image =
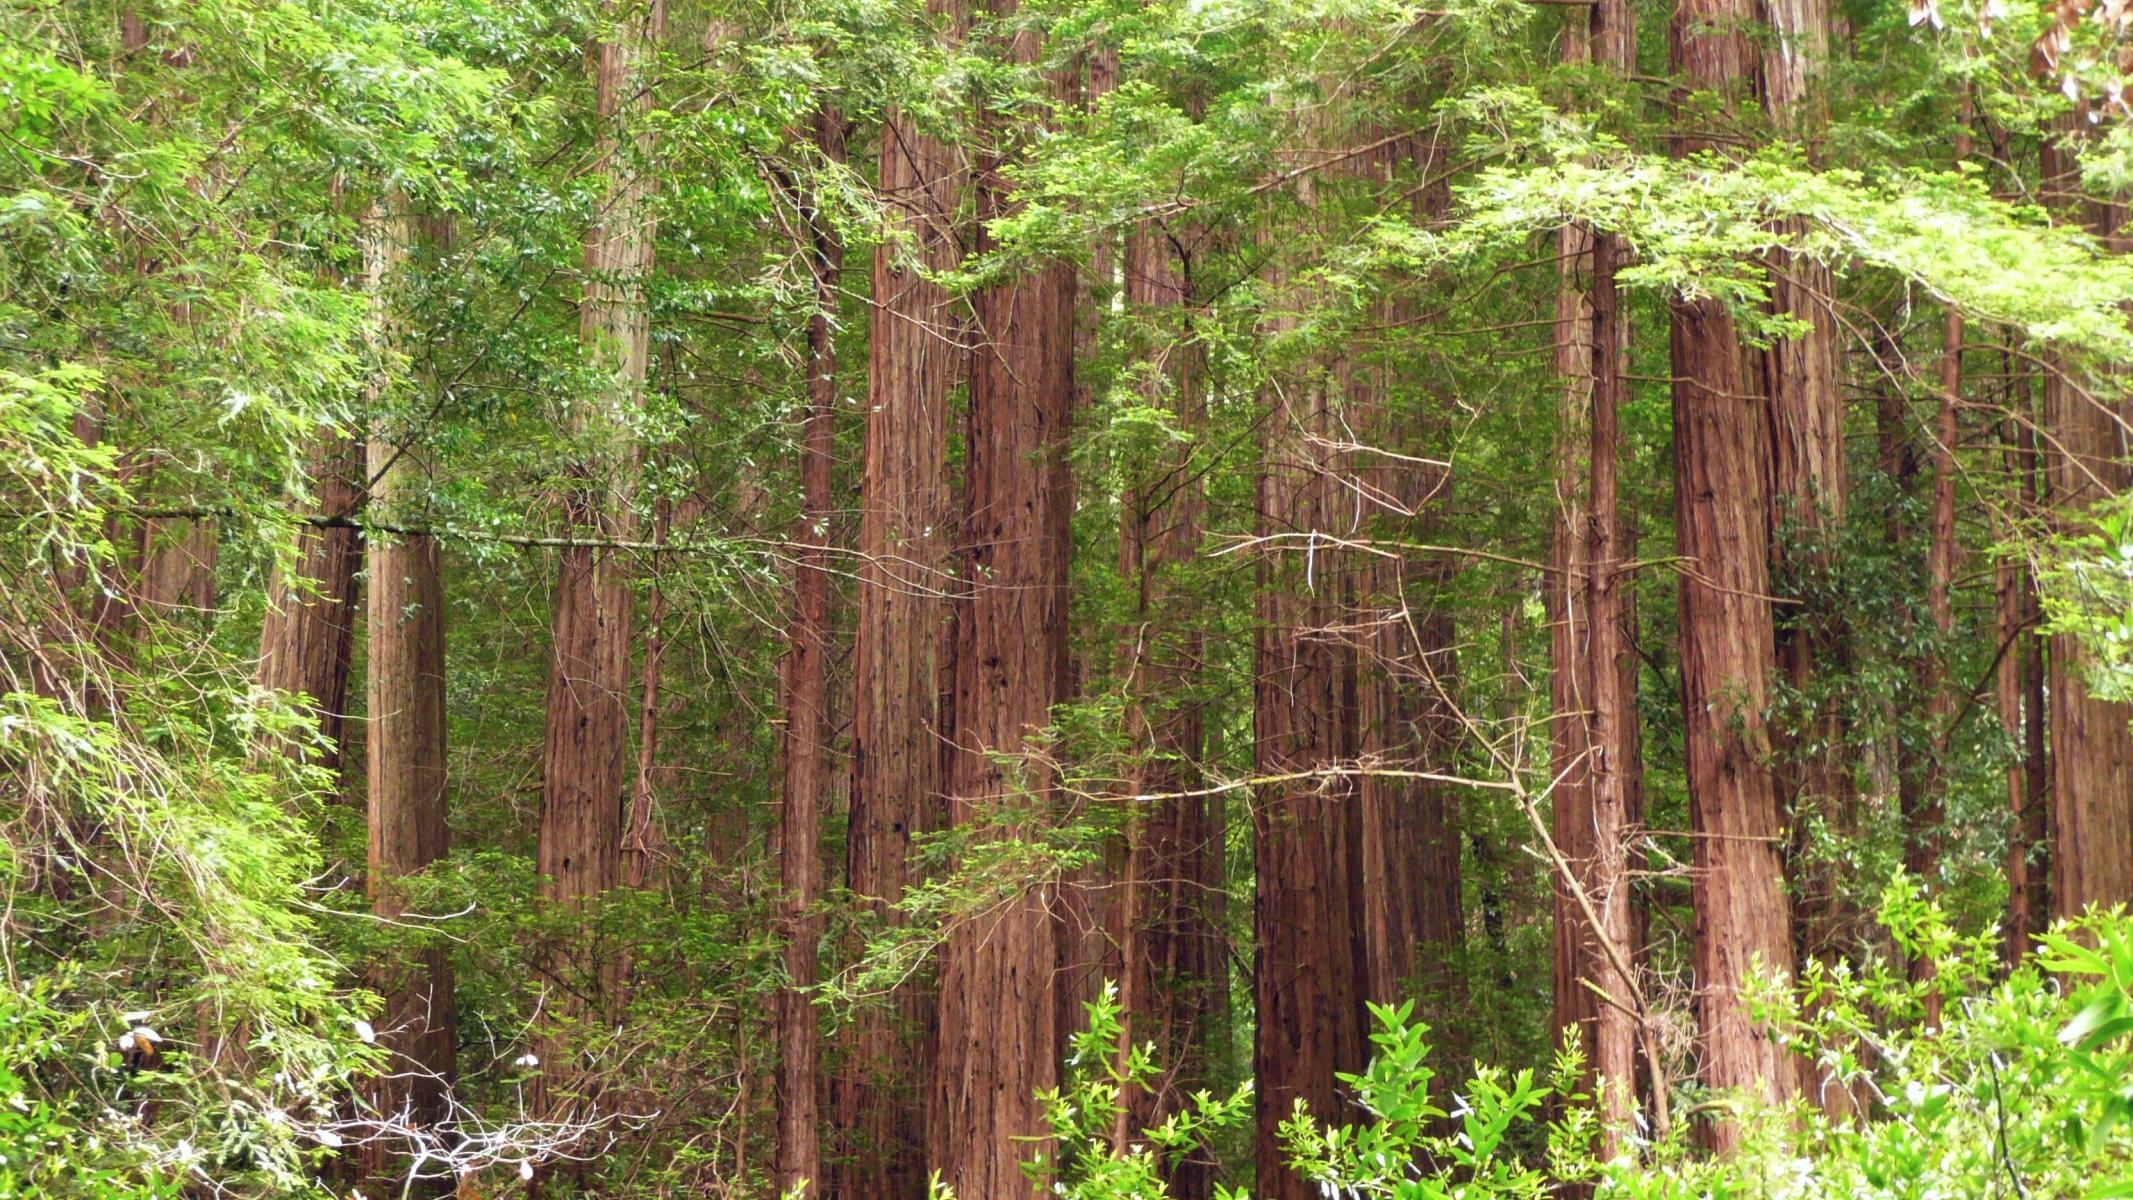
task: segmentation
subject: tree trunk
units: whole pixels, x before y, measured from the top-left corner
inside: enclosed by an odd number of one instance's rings
[[[1196,693],[1204,645],[1198,626],[1175,610],[1187,598],[1175,578],[1200,552],[1205,499],[1191,453],[1182,449],[1165,455],[1121,497],[1120,570],[1136,594],[1135,619],[1124,640],[1136,749],[1147,755],[1135,782],[1140,793],[1161,796],[1130,814],[1120,912],[1122,1049],[1152,1042],[1165,1073],[1155,1087],[1128,1089],[1116,1142],[1126,1146],[1187,1105],[1189,1095],[1207,1080],[1208,1045],[1216,1015],[1214,978],[1227,970],[1210,909],[1207,861],[1220,852],[1220,832],[1208,796],[1177,795],[1199,786],[1205,718]],[[1149,384],[1149,403],[1169,406],[1181,430],[1196,434],[1204,429],[1202,350],[1191,339],[1186,307],[1191,301],[1187,264],[1171,233],[1151,223],[1130,233],[1124,258],[1125,299],[1152,320],[1179,322],[1179,339],[1151,352],[1161,370]],[[1164,1167],[1171,1195],[1180,1200],[1205,1200],[1212,1190],[1212,1163],[1199,1154]]]
[[[367,546],[368,611],[367,616],[366,746],[368,803],[368,891],[376,914],[391,919],[405,911],[397,880],[423,870],[447,851],[445,651],[443,597],[437,540],[428,534],[372,537]],[[377,1026],[380,1043],[396,1057],[390,1069],[372,1082],[367,1099],[379,1116],[425,1130],[442,1119],[454,1059],[455,1019],[446,947],[440,944],[421,951],[412,960],[376,967],[371,983],[384,1002]],[[388,418],[372,433],[366,458],[374,514],[401,523],[426,491],[425,449],[410,443]],[[390,329],[386,292],[409,243],[409,221],[396,199],[381,199],[367,222],[366,269],[377,324]],[[397,1158],[406,1148],[383,1136],[365,1141],[358,1157],[362,1175],[384,1186],[406,1168]],[[385,396],[382,382],[373,395],[374,404]]]
[[[646,378],[649,331],[644,286],[653,264],[653,222],[647,136],[626,127],[649,110],[651,98],[642,78],[663,31],[664,3],[654,0],[640,17],[591,51],[599,129],[597,169],[606,175],[607,192],[586,237],[580,332],[586,355],[606,385],[568,416],[581,457],[568,467],[563,500],[568,522],[581,539],[627,539],[635,529],[633,508],[638,452],[627,430]],[[571,546],[559,551],[542,761],[542,796],[537,856],[544,900],[572,906],[619,886],[626,799],[633,596],[623,555],[605,547]],[[550,956],[552,1024],[540,1035],[542,1071],[528,1097],[535,1110],[552,1119],[567,1116],[556,1092],[573,1087],[572,1026],[596,1020],[615,1000],[620,981],[620,957],[581,941]]]
[[[2050,920],[2048,822],[2050,792],[2046,758],[2044,642],[2036,633],[2039,614],[2034,580],[2025,561],[2008,556],[1996,568],[1995,624],[2004,649],[1998,669],[1997,692],[2003,729],[2020,750],[2006,770],[2011,829],[2007,862],[2009,902],[2002,959],[2011,967],[2034,946],[2034,938]],[[2038,511],[2036,450],[2026,380],[2019,386],[2020,413],[2002,424],[2005,465],[2016,478],[2020,512],[2026,516]]]
[[[778,1185],[781,1196],[818,1196],[822,1184],[817,1086],[818,1022],[810,990],[816,981],[820,918],[812,911],[821,891],[820,806],[826,790],[828,722],[827,658],[830,591],[827,556],[836,393],[835,328],[841,248],[819,211],[809,213],[816,306],[808,326],[808,412],[801,447],[802,512],[794,540],[798,547],[785,671],[785,744],[780,864],[783,889],[786,983],[779,1000],[780,1051]],[[832,162],[843,159],[843,118],[826,108],[813,117],[816,144]]]
[[[1629,639],[1630,619],[1622,592],[1629,577],[1621,568],[1627,557],[1619,499],[1619,411],[1628,398],[1624,366],[1628,335],[1615,279],[1620,244],[1613,234],[1601,233],[1593,238],[1591,297],[1592,315],[1591,527],[1586,600],[1591,715],[1588,735],[1593,861],[1587,884],[1597,927],[1591,931],[1596,945],[1587,966],[1596,996],[1608,998],[1595,1006],[1592,1068],[1606,1090],[1601,1097],[1603,1152],[1612,1152],[1631,1127],[1640,1018],[1632,973],[1640,946],[1633,923],[1629,841],[1642,815],[1636,764],[1640,753],[1634,683],[1636,666]],[[1627,19],[1627,4],[1614,6]]]
[[[1064,555],[1055,540],[1064,532],[1059,456],[1065,454],[1073,384],[1073,269],[1055,264],[983,289],[972,299],[976,344],[972,355],[962,537],[965,599],[959,616],[955,682],[956,752],[950,786],[951,821],[987,842],[1036,840],[1049,823],[1054,799],[1047,769],[1035,761],[1003,762],[1025,750],[1029,735],[1047,725],[1064,681]],[[1046,1150],[1044,1116],[1035,1094],[1057,1082],[1056,936],[1044,886],[1034,882],[951,929],[942,957],[938,1048],[930,1134],[932,1166],[958,1196],[996,1200],[1034,1194],[1020,1164]],[[993,158],[977,174],[981,252],[986,223],[1011,214],[1003,159]],[[1030,65],[1040,58],[1037,36],[1024,29],[1009,48],[1015,61]]]
[[[1356,789],[1346,776],[1268,785],[1254,794],[1254,840],[1258,879],[1254,918],[1258,941],[1255,969],[1256,1036],[1253,1061],[1257,1118],[1258,1194],[1270,1200],[1311,1200],[1318,1189],[1288,1167],[1278,1130],[1300,1099],[1321,1119],[1340,1119],[1336,1074],[1363,1068],[1367,1051],[1360,962],[1345,938],[1359,912],[1353,822]],[[1340,435],[1322,378],[1292,378],[1271,390],[1256,520],[1260,537],[1283,539],[1268,546],[1262,558],[1254,673],[1255,770],[1264,776],[1319,771],[1346,765],[1354,758],[1352,667],[1334,631],[1345,603],[1326,536],[1344,527],[1346,505],[1324,447]]]
[[[1743,353],[1732,318],[1716,299],[1675,298],[1670,304],[1677,548],[1685,563],[1679,593],[1687,781],[1693,849],[1694,963],[1703,1082],[1777,1101],[1793,1093],[1793,1067],[1774,1041],[1753,1027],[1742,992],[1757,968],[1790,978],[1795,955],[1778,843],[1781,826],[1769,763],[1768,710],[1774,654],[1769,578],[1764,423],[1743,369]],[[1741,0],[1680,0],[1671,39],[1676,67],[1691,87],[1711,91],[1729,105],[1752,70],[1744,27],[1752,15]],[[1731,1151],[1739,1126],[1720,1118],[1707,1131],[1714,1150]],[[1684,155],[1707,147],[1693,132],[1676,142]]]
[[[320,764],[338,774],[342,764],[344,727],[356,619],[357,572],[364,554],[360,532],[352,527],[320,528],[307,524],[299,531],[292,576],[277,575],[271,586],[262,627],[258,682],[262,687],[305,697],[329,750]],[[330,518],[352,518],[361,504],[366,484],[365,450],[362,442],[328,435],[316,448],[312,464],[318,514]]]
[[[2048,682],[2051,776],[2052,915],[2072,917],[2091,905],[2108,905],[2133,899],[2133,707],[2090,695],[2085,677],[2093,657],[2076,636],[2059,633],[2050,639]],[[2133,470],[2128,470],[2121,444],[2122,404],[2087,392],[2059,370],[2049,370],[2044,387],[2045,422],[2053,447],[2047,458],[2050,504],[2062,523],[2071,524],[2097,502],[2133,488]],[[2046,200],[2068,201],[2080,182],[2072,149],[2046,141]],[[2082,201],[2090,231],[2116,249],[2123,249],[2125,210],[2119,205]],[[2070,117],[2057,130],[2062,137],[2080,137]]]
[[[939,718],[949,586],[945,558],[949,518],[945,451],[948,403],[964,371],[953,301],[923,273],[951,268],[959,259],[956,222],[961,164],[956,155],[901,114],[890,113],[881,135],[877,188],[886,202],[892,232],[873,251],[868,397],[861,492],[859,581],[854,654],[853,778],[847,842],[849,888],[872,917],[895,924],[901,918],[894,906],[913,879],[909,855],[912,836],[939,801],[947,728]],[[840,1155],[839,1200],[913,1200],[926,1192],[923,1076],[920,1072],[932,1002],[921,987],[906,984],[884,1005],[867,1005],[855,1017],[850,1056],[840,1089],[838,1125],[848,1140]]]
[[[1627,615],[1617,569],[1624,556],[1618,489],[1618,409],[1626,397],[1622,362],[1628,339],[1613,278],[1620,249],[1614,236],[1572,224],[1561,229],[1555,364],[1564,389],[1564,414],[1557,449],[1561,501],[1554,532],[1555,560],[1550,582],[1552,749],[1558,781],[1553,794],[1553,837],[1574,875],[1555,879],[1555,1022],[1559,1041],[1578,1040],[1588,1052],[1592,1073],[1610,1085],[1604,1097],[1602,1132],[1609,1145],[1628,1126],[1634,1086],[1637,1027],[1629,983],[1620,970],[1634,961],[1627,851],[1637,753],[1633,661],[1629,659]],[[1562,49],[1566,62],[1597,62],[1624,76],[1635,72],[1633,15],[1625,0],[1609,0],[1572,16]]]

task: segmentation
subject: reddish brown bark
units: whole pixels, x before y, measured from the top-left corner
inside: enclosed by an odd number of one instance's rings
[[[821,920],[813,910],[821,892],[820,806],[826,790],[829,729],[827,671],[830,587],[827,556],[836,392],[835,325],[842,248],[818,211],[811,214],[810,267],[814,277],[815,309],[808,326],[808,411],[801,446],[802,511],[794,536],[797,552],[785,671],[785,742],[780,864],[782,887],[786,982],[779,999],[778,1187],[782,1196],[818,1195],[822,1184],[817,1081],[819,1054],[818,1022],[810,990],[816,980]],[[843,117],[825,108],[814,115],[815,142],[829,161],[842,161]]]
[[[2048,681],[2051,777],[2050,829],[2053,915],[2076,916],[2088,906],[2133,901],[2133,727],[2133,706],[2100,699],[2089,692],[2086,676],[2094,657],[2076,636],[2060,633],[2050,639]],[[2044,420],[2052,445],[2046,461],[2050,503],[2059,520],[2070,525],[2098,501],[2133,488],[2133,473],[2122,456],[2124,405],[2089,392],[2060,370],[2050,370],[2044,379]],[[2047,141],[2044,166],[2046,199],[2068,204],[2076,195],[2080,178],[2071,148]],[[2080,200],[2085,225],[2115,250],[2124,249],[2125,207]],[[2079,137],[2069,117],[2059,136]]]
[[[960,257],[955,218],[962,166],[955,154],[905,117],[892,113],[882,129],[878,183],[894,234],[874,250],[867,410],[861,497],[854,681],[853,776],[847,843],[849,888],[878,920],[897,921],[894,905],[914,878],[909,856],[912,835],[939,803],[946,730],[938,712],[944,683],[943,647],[947,621],[945,551],[949,518],[945,456],[948,402],[964,372],[958,322],[948,295],[924,274],[952,267]],[[910,1200],[925,1194],[924,1092],[920,1073],[932,1003],[920,988],[904,987],[885,1005],[870,1005],[858,1013],[838,1102],[838,1127],[849,1142],[840,1150],[840,1200]]]
[[[1629,652],[1628,617],[1617,568],[1624,555],[1618,488],[1618,409],[1624,398],[1623,359],[1628,337],[1613,279],[1620,248],[1612,235],[1573,225],[1558,234],[1563,279],[1557,301],[1556,368],[1564,387],[1564,416],[1558,442],[1559,503],[1554,534],[1555,557],[1550,581],[1552,744],[1556,775],[1552,837],[1573,874],[1555,878],[1555,1020],[1559,1040],[1582,1042],[1594,1075],[1608,1081],[1602,1135],[1610,1140],[1629,1125],[1637,1032],[1631,988],[1619,968],[1634,962],[1627,847],[1635,787],[1634,661]],[[1626,3],[1610,0],[1572,18],[1562,49],[1567,62],[1595,61],[1623,75],[1635,71],[1632,14]]]
[[[269,589],[268,605],[262,627],[258,681],[260,686],[305,697],[329,749],[321,765],[339,772],[355,628],[356,576],[364,553],[359,531],[352,527],[321,528],[307,524],[300,530],[291,575],[277,575]],[[316,513],[327,518],[353,518],[365,492],[365,452],[362,442],[330,436],[319,444],[312,458]]]
[[[1776,1101],[1793,1092],[1792,1066],[1772,1040],[1752,1025],[1742,993],[1755,970],[1791,976],[1794,950],[1778,845],[1781,826],[1769,763],[1768,709],[1774,652],[1768,573],[1766,442],[1758,398],[1750,388],[1733,319],[1716,299],[1676,298],[1670,305],[1677,550],[1685,562],[1679,593],[1686,766],[1691,824],[1698,1037],[1704,1083]],[[1675,67],[1691,87],[1716,93],[1724,105],[1736,100],[1752,69],[1745,27],[1752,14],[1741,0],[1680,0],[1670,38]],[[1720,1118],[1707,1129],[1710,1143],[1723,1153],[1736,1144],[1738,1125]],[[1683,154],[1706,145],[1691,131],[1677,141]]]
[[[439,546],[432,535],[373,537],[367,547],[366,781],[368,793],[368,890],[376,913],[397,918],[406,908],[397,880],[422,870],[447,852],[445,649]],[[437,945],[375,969],[371,983],[384,1003],[376,1026],[380,1043],[396,1057],[387,1071],[371,1082],[366,1100],[381,1117],[424,1128],[442,1119],[454,1058],[454,1004],[445,946]],[[427,475],[423,448],[410,444],[390,426],[380,426],[367,444],[372,511],[387,521],[401,523],[422,495]],[[367,223],[368,279],[381,328],[388,324],[383,296],[409,242],[408,218],[390,201],[383,201]],[[384,1183],[405,1170],[397,1138],[365,1140],[357,1159],[363,1176]]]
[[[1073,269],[1057,264],[984,288],[972,300],[974,326],[960,572],[967,596],[959,611],[955,670],[956,752],[949,788],[951,822],[987,842],[1032,840],[1049,823],[1053,801],[1048,771],[1034,761],[1014,759],[1047,723],[1065,679],[1063,554],[1055,541],[1064,531],[1058,457],[1064,453],[1073,392]],[[1044,888],[1032,883],[951,929],[942,955],[937,1052],[929,1134],[931,1166],[959,1196],[1001,1198],[1033,1194],[1020,1165],[1047,1150],[1037,1093],[1057,1080],[1056,935]],[[1011,213],[1003,158],[990,158],[976,173],[981,252],[986,222]],[[1025,29],[1015,37],[1009,53],[1025,65],[1038,61],[1037,35]]]
[[[624,123],[643,116],[652,102],[641,76],[663,31],[664,2],[655,0],[608,41],[592,47],[591,58],[598,122],[598,169],[606,174],[607,191],[585,240],[580,339],[604,386],[568,414],[580,457],[567,468],[563,505],[568,523],[585,539],[627,539],[635,530],[633,502],[638,452],[627,431],[628,414],[638,405],[646,374],[649,333],[643,282],[653,266],[652,182],[643,159],[650,147],[643,132],[630,137]],[[542,798],[536,861],[545,901],[575,905],[620,885],[627,770],[633,599],[625,557],[603,546],[571,546],[559,551],[542,761]],[[622,956],[598,951],[583,939],[550,955],[552,1024],[538,1035],[542,1070],[528,1096],[537,1113],[557,1118],[589,1097],[562,1095],[573,1088],[573,1030],[616,1002]]]
[[[1340,1119],[1336,1074],[1363,1066],[1367,1043],[1358,955],[1342,935],[1357,928],[1355,787],[1349,778],[1332,776],[1260,788],[1254,797],[1257,958],[1254,971],[1257,1017],[1253,1064],[1257,1118],[1258,1194],[1273,1200],[1308,1200],[1318,1190],[1288,1166],[1278,1131],[1301,1099],[1320,1119]],[[1255,768],[1262,776],[1321,771],[1351,762],[1355,753],[1352,666],[1335,633],[1345,602],[1327,535],[1342,528],[1347,508],[1337,491],[1339,464],[1327,461],[1326,445],[1341,440],[1324,378],[1291,378],[1271,389],[1256,521],[1259,535],[1273,540],[1261,562],[1254,672]]]
[[[1136,595],[1134,620],[1122,641],[1134,706],[1130,717],[1139,748],[1148,755],[1135,782],[1140,793],[1163,796],[1130,813],[1116,927],[1121,963],[1122,1047],[1152,1043],[1165,1073],[1154,1087],[1128,1090],[1116,1141],[1127,1146],[1181,1108],[1193,1089],[1206,1080],[1206,1049],[1218,1012],[1216,978],[1227,971],[1209,901],[1219,881],[1222,830],[1208,797],[1178,794],[1199,786],[1205,724],[1197,689],[1204,640],[1175,611],[1184,596],[1176,576],[1199,552],[1205,499],[1189,452],[1181,448],[1163,456],[1122,495],[1118,566]],[[1149,401],[1169,406],[1182,430],[1199,431],[1204,425],[1200,349],[1189,340],[1190,287],[1182,253],[1167,231],[1152,224],[1134,230],[1127,241],[1123,272],[1127,302],[1154,322],[1183,326],[1182,337],[1153,351]],[[1211,1162],[1198,1155],[1165,1167],[1171,1194],[1181,1200],[1204,1200],[1212,1186]]]

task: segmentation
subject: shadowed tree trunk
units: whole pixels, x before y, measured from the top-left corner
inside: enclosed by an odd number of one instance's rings
[[[2007,861],[2009,902],[2002,959],[2012,967],[2034,944],[2034,938],[2050,921],[2048,823],[2050,792],[2046,755],[2044,641],[2034,629],[2040,617],[2034,579],[2026,561],[2008,556],[1996,568],[1995,625],[2004,649],[1998,668],[1997,693],[2003,729],[2019,750],[2006,769],[2011,829]],[[2019,415],[2002,422],[2003,453],[2008,471],[2017,479],[2016,494],[2024,516],[2038,512],[2037,461],[2026,377],[2012,390]]]
[[[1137,748],[1148,755],[1135,782],[1140,793],[1161,796],[1130,813],[1117,925],[1123,971],[1119,984],[1124,1020],[1120,1049],[1152,1042],[1165,1073],[1156,1087],[1129,1089],[1114,1142],[1123,1149],[1182,1108],[1207,1077],[1209,1042],[1218,1013],[1216,978],[1227,971],[1210,906],[1218,878],[1222,834],[1217,807],[1206,796],[1174,795],[1200,786],[1204,736],[1202,701],[1197,693],[1205,642],[1191,618],[1176,611],[1185,598],[1177,578],[1199,552],[1206,499],[1189,446],[1165,452],[1122,496],[1118,566],[1135,594],[1134,620],[1123,640],[1133,706],[1129,719]],[[1127,240],[1123,275],[1127,302],[1165,330],[1178,326],[1180,337],[1150,352],[1159,371],[1148,383],[1149,403],[1168,406],[1181,430],[1194,435],[1205,432],[1203,352],[1190,338],[1191,283],[1179,236],[1151,222],[1134,230]],[[1205,1200],[1213,1184],[1212,1162],[1198,1154],[1165,1168],[1171,1194],[1181,1200]]]
[[[356,576],[364,554],[360,533],[354,526],[325,528],[306,524],[300,530],[291,574],[277,574],[270,588],[262,629],[258,681],[260,686],[306,697],[329,749],[321,764],[337,774],[342,764],[345,716],[355,628]],[[333,519],[354,518],[365,491],[365,449],[361,441],[328,436],[316,447],[311,466],[317,515]]]
[[[1367,1054],[1360,958],[1347,935],[1357,927],[1359,866],[1354,782],[1343,775],[1266,785],[1255,792],[1253,818],[1257,877],[1254,920],[1259,945],[1254,970],[1257,1019],[1253,1063],[1257,1120],[1258,1194],[1270,1200],[1313,1200],[1319,1189],[1289,1168],[1278,1131],[1299,1099],[1323,1119],[1340,1119],[1336,1073],[1361,1069]],[[1283,775],[1334,769],[1354,759],[1353,663],[1335,631],[1347,602],[1327,536],[1346,529],[1347,508],[1327,446],[1342,440],[1323,371],[1308,367],[1269,387],[1256,531],[1271,541],[1262,552],[1254,667],[1254,766],[1259,775]]]

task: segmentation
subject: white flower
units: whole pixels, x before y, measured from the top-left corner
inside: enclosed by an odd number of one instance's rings
[[[329,1129],[322,1129],[317,1132],[317,1139],[321,1145],[329,1148],[338,1149],[345,1145],[344,1139],[337,1133]]]
[[[519,1163],[519,1176],[523,1181],[530,1182],[534,1179],[534,1168],[529,1159]]]
[[[521,1068],[530,1069],[538,1067],[540,1062],[538,1056],[530,1051],[514,1059],[514,1065]]]
[[[376,1044],[376,1033],[374,1028],[369,1022],[359,1019],[352,1022],[356,1036],[366,1044]]]

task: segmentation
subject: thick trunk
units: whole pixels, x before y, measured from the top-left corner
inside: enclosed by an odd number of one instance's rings
[[[337,773],[342,765],[344,720],[356,621],[357,572],[364,554],[359,532],[353,528],[320,528],[306,524],[299,534],[292,574],[274,578],[262,627],[258,683],[263,687],[303,696],[329,748],[322,765]],[[353,518],[364,496],[366,473],[363,443],[331,436],[319,444],[312,463],[317,513],[328,518]]]
[[[405,910],[396,880],[419,872],[447,851],[445,649],[439,548],[433,535],[373,537],[367,545],[366,777],[368,794],[368,889],[375,912],[388,919]],[[452,988],[445,947],[437,944],[402,962],[378,966],[370,982],[384,1002],[376,1027],[382,1044],[397,1057],[391,1070],[373,1081],[367,1098],[380,1117],[425,1129],[443,1118],[446,1092],[453,1067],[455,1030]],[[367,475],[371,481],[371,511],[390,521],[404,521],[425,489],[424,449],[401,440],[392,425],[375,430],[368,444]],[[408,243],[408,219],[388,201],[380,203],[369,223],[366,251],[369,281],[382,328],[386,322],[383,293]],[[358,1157],[364,1177],[385,1182],[404,1170],[396,1138],[366,1140]]]
[[[783,1197],[819,1195],[821,1183],[817,1084],[818,1022],[809,990],[816,980],[820,921],[813,909],[821,891],[820,808],[827,781],[828,700],[827,671],[830,588],[827,556],[836,391],[834,331],[842,248],[817,212],[810,235],[816,307],[808,326],[808,413],[801,446],[802,511],[794,539],[798,547],[785,671],[785,742],[780,864],[783,889],[786,985],[779,998],[780,1043],[778,1185]],[[814,116],[816,144],[833,162],[843,155],[842,116],[824,109]]]
[[[1687,782],[1693,847],[1694,964],[1701,1073],[1706,1085],[1777,1100],[1792,1094],[1794,1069],[1779,1047],[1752,1024],[1743,993],[1752,971],[1792,975],[1794,952],[1778,842],[1781,825],[1769,762],[1768,710],[1774,653],[1769,577],[1765,430],[1759,403],[1743,370],[1743,351],[1731,317],[1717,300],[1676,298],[1670,306],[1677,550],[1684,561],[1679,596]],[[1741,0],[1680,0],[1671,39],[1675,66],[1691,86],[1733,101],[1752,71],[1745,28],[1752,15]],[[1726,1152],[1737,1143],[1738,1125],[1720,1118],[1707,1131],[1713,1147]],[[1676,143],[1683,154],[1705,147],[1692,131]]]
[[[937,714],[943,687],[943,635],[948,615],[944,549],[949,518],[946,474],[947,408],[964,368],[956,316],[949,296],[921,272],[952,267],[960,256],[955,225],[961,165],[954,153],[901,116],[891,113],[882,131],[878,185],[899,238],[886,238],[874,249],[868,397],[861,496],[859,580],[854,655],[853,780],[847,839],[848,888],[877,919],[896,921],[895,904],[912,881],[910,840],[939,802],[945,732]],[[838,1194],[842,1200],[910,1200],[925,1194],[922,1058],[932,1002],[918,986],[905,986],[884,1005],[869,1005],[856,1016],[846,1074],[840,1084],[838,1125],[845,1137]]]
[[[627,539],[634,531],[633,497],[638,454],[627,429],[646,377],[649,330],[644,285],[653,260],[652,183],[643,159],[649,144],[624,127],[647,112],[651,98],[641,79],[663,28],[664,4],[656,0],[615,41],[600,43],[591,52],[599,132],[599,168],[607,177],[607,193],[586,236],[579,336],[603,386],[568,415],[581,455],[568,469],[563,500],[567,519],[579,538]],[[546,901],[576,905],[621,883],[622,833],[626,799],[633,597],[624,556],[604,547],[579,545],[558,552],[542,762],[542,796],[536,863]],[[556,1094],[575,1075],[572,1026],[596,1019],[616,1000],[622,956],[577,943],[550,956],[552,1026],[541,1034],[542,1075],[528,1099],[538,1112],[557,1118]]]
[[[2076,916],[2091,904],[2106,905],[2133,900],[2133,721],[2133,706],[2101,699],[2089,693],[2086,676],[2094,657],[2076,636],[2061,633],[2051,638],[2047,687],[2050,706],[2052,900],[2054,917]],[[2123,406],[2054,370],[2046,373],[2043,414],[2052,446],[2046,462],[2051,507],[2068,524],[2100,501],[2133,488],[2122,445]],[[2046,198],[2066,201],[2079,185],[2071,150],[2047,144]],[[2123,207],[2082,201],[2086,223],[2115,249],[2122,249]],[[2063,127],[2058,136],[2080,136]]]
[[[960,575],[967,597],[959,613],[955,671],[956,751],[949,789],[952,824],[987,840],[1034,841],[1050,822],[1053,800],[1048,771],[1038,762],[1012,760],[1048,721],[1065,679],[1064,569],[1061,471],[1073,389],[1073,269],[1055,264],[986,288],[972,299],[975,345],[972,356]],[[951,930],[942,957],[936,1068],[929,1136],[933,1169],[960,1196],[1004,1199],[1034,1194],[1020,1164],[1044,1151],[1045,1119],[1036,1092],[1057,1082],[1057,937],[1044,886],[1033,881]],[[1003,161],[993,160],[977,175],[979,225],[1010,214]],[[1012,43],[1012,56],[1024,64],[1038,61],[1036,34],[1023,30]]]
[[[1255,965],[1256,1036],[1253,1064],[1257,1118],[1258,1194],[1272,1200],[1309,1200],[1318,1190],[1287,1165],[1278,1130],[1300,1099],[1320,1119],[1341,1120],[1336,1074],[1364,1066],[1366,1033],[1359,959],[1345,935],[1355,928],[1358,910],[1353,781],[1341,775],[1266,786],[1254,794],[1257,958]],[[1336,631],[1346,602],[1335,557],[1323,538],[1344,529],[1348,509],[1326,447],[1342,440],[1324,378],[1298,378],[1271,389],[1257,515],[1258,534],[1273,540],[1262,559],[1254,674],[1255,769],[1264,776],[1319,771],[1346,766],[1355,755],[1350,658]]]

